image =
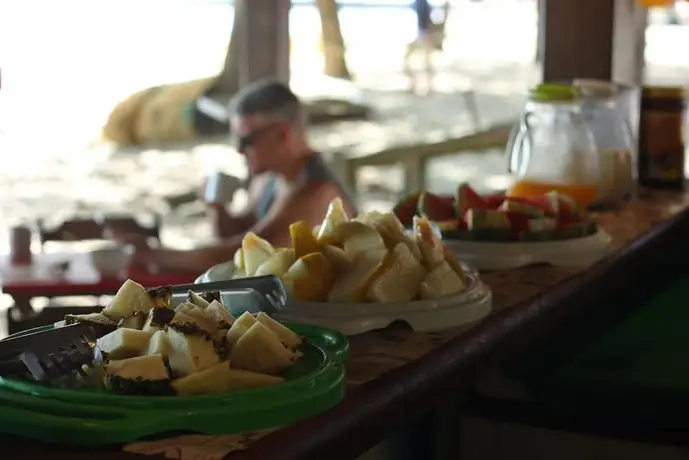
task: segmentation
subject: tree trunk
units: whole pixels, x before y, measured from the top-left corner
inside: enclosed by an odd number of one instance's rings
[[[336,0],[316,0],[322,26],[322,33],[324,49],[325,68],[324,69],[326,75],[337,78],[348,79],[352,79],[346,63],[345,54],[345,47],[338,16],[338,6]]]
[[[218,92],[225,94],[233,94],[238,91],[240,85],[241,47],[241,43],[244,25],[242,19],[246,0],[235,0],[233,26],[231,36],[222,71],[218,78],[215,88]]]

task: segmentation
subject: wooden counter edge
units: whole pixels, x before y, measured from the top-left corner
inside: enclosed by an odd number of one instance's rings
[[[532,342],[540,332],[595,303],[596,296],[614,284],[623,283],[635,266],[654,256],[673,235],[689,225],[689,210],[686,210],[659,224],[624,248],[587,270],[537,296],[487,318],[483,323],[429,353],[422,358],[392,371],[356,389],[340,404],[328,412],[277,431],[260,440],[246,451],[227,455],[226,460],[331,460],[355,458],[396,428],[442,403],[447,394],[465,388],[480,371],[508,352]]]

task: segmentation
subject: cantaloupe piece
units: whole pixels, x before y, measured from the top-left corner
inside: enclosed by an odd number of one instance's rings
[[[386,249],[384,241],[379,232],[370,226],[356,221],[349,221],[338,226],[335,230],[334,237],[335,241],[340,242],[345,252],[349,257],[354,258],[361,254],[378,250]]]
[[[328,297],[328,302],[364,302],[366,299],[366,295],[372,283],[381,272],[383,265],[383,261],[387,258],[388,250],[378,250],[363,255],[359,258],[344,272],[338,276],[329,292]]]
[[[272,256],[260,265],[254,274],[255,276],[272,275],[280,277],[284,274],[295,261],[295,250],[288,248],[280,249]]]
[[[247,276],[253,276],[258,267],[276,253],[275,249],[270,243],[251,232],[248,232],[244,237],[242,243],[242,247],[244,263],[244,271]]]
[[[426,275],[426,269],[417,261],[404,243],[398,243],[384,262],[384,268],[382,273],[374,280],[369,289],[366,296],[369,301],[382,303],[397,302],[407,302],[412,300],[417,297],[421,285]]]
[[[298,221],[290,225],[289,229],[293,252],[294,250],[294,258],[298,259],[313,252],[318,252],[320,249],[315,237],[305,221]]]

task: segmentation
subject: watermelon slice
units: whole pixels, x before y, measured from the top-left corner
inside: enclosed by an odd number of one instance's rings
[[[543,195],[542,199],[550,209],[552,214],[556,216],[560,221],[569,222],[578,221],[585,218],[585,214],[576,201],[571,197],[565,194],[560,193],[556,191],[550,191]]]
[[[479,210],[488,210],[495,209],[466,183],[461,183],[458,188],[455,199],[456,216],[465,216],[467,211],[472,209]]]
[[[434,222],[450,221],[455,221],[456,220],[452,197],[433,195],[435,194],[425,191],[420,194],[418,199],[417,214],[426,218]]]
[[[491,210],[492,209],[498,209],[504,202],[507,198],[504,194],[500,194],[498,195],[490,195],[482,197],[483,200],[487,203]]]
[[[393,213],[400,221],[405,226],[411,226],[413,223],[413,218],[416,214],[420,193],[416,192],[408,195],[398,202],[393,208]]]

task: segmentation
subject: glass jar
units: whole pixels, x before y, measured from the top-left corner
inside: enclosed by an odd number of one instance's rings
[[[687,91],[680,87],[644,87],[642,94],[638,155],[639,181],[642,186],[660,188],[681,189],[684,185],[685,144],[684,139],[684,120]]]
[[[507,145],[508,170],[515,180],[507,195],[525,197],[539,195],[553,190],[573,197],[582,207],[587,207],[595,200],[600,176],[600,165],[598,152],[592,132],[582,114],[579,93],[572,85],[542,84],[531,90],[523,115],[513,130]]]
[[[588,123],[594,137],[600,156],[600,177],[597,193],[593,205],[599,208],[618,207],[626,202],[632,195],[634,187],[634,160],[636,156],[634,150],[634,133],[628,117],[623,116],[623,112],[618,105],[618,86],[610,82],[594,82],[585,80],[574,83],[579,88],[582,98],[581,105],[584,118]]]

